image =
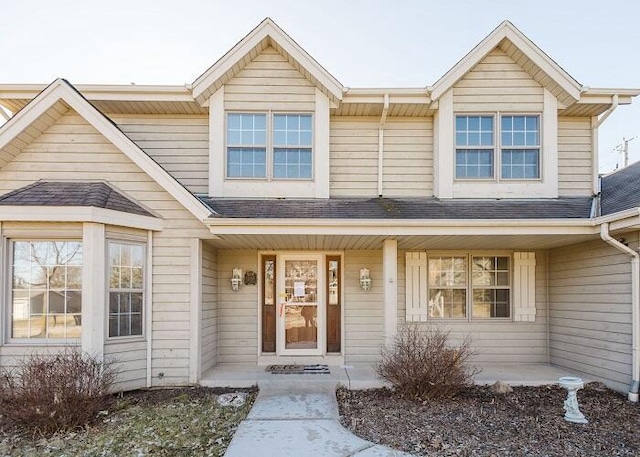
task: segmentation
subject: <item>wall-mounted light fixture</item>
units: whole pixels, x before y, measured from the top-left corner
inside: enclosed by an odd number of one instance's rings
[[[231,287],[232,291],[239,291],[240,286],[242,282],[242,269],[238,268],[233,268],[233,271],[231,281]]]
[[[360,268],[360,285],[363,291],[368,291],[371,289],[372,281],[370,275],[370,270],[366,268],[362,268],[361,270]]]

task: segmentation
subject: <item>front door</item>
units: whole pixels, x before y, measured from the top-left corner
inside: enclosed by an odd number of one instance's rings
[[[324,313],[325,289],[324,256],[311,254],[292,255],[278,256],[277,290],[278,302],[278,353],[285,355],[319,355],[323,353],[324,337]]]

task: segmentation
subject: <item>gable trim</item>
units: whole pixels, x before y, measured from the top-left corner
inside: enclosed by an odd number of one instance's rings
[[[64,101],[69,107],[75,111],[154,180],[166,191],[189,211],[193,216],[202,221],[212,213],[209,209],[142,150],[130,139],[110,120],[90,103],[69,83],[63,79],[57,79],[14,116],[13,118],[0,128],[0,150],[51,107],[60,100]]]
[[[431,96],[433,100],[438,100],[441,96],[461,79],[488,54],[505,39],[511,42],[576,101],[580,99],[582,86],[520,31],[510,21],[504,21],[438,80],[431,88]]]
[[[325,69],[276,24],[272,19],[266,18],[212,66],[194,81],[192,85],[193,95],[202,105],[205,101],[204,93],[219,80],[253,50],[265,43],[273,45],[276,49],[280,48],[307,71],[337,100],[341,100],[344,88],[342,84]]]

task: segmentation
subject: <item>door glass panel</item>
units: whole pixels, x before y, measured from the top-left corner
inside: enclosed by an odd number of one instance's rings
[[[316,349],[318,345],[317,322],[317,292],[318,264],[317,260],[286,260],[285,265],[285,286],[286,302],[284,311],[285,315],[285,349]]]
[[[338,288],[339,284],[338,273],[338,260],[330,260],[328,270],[329,292],[329,299],[328,301],[329,305],[339,305],[338,294]]]

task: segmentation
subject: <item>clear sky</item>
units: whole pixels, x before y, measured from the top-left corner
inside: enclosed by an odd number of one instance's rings
[[[591,87],[639,88],[640,79],[640,1],[634,0],[484,0],[146,0],[0,0],[0,83],[48,83],[58,77],[64,77],[74,84],[93,83],[179,84],[190,83],[268,15],[343,84],[350,87],[423,87],[432,84],[502,21],[507,18],[582,84]],[[609,172],[622,158],[612,151],[624,138],[639,137],[629,143],[630,162],[640,160],[640,97],[630,106],[622,106],[606,121],[600,131],[600,169]]]

